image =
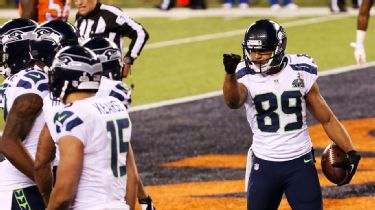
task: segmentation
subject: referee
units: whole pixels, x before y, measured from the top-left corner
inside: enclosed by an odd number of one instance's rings
[[[130,44],[124,58],[123,77],[126,78],[131,71],[131,66],[136,58],[138,57],[149,37],[149,35],[142,25],[138,23],[125,14],[121,9],[113,6],[100,3],[99,0],[73,0],[78,12],[76,15],[76,25],[79,30],[82,37],[86,39],[97,36],[107,37],[118,45],[119,49],[123,49],[123,38],[127,37],[131,39]]]

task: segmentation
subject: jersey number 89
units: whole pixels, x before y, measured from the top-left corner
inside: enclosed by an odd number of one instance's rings
[[[280,123],[279,114],[277,113],[278,107],[278,103],[276,94],[269,92],[271,93],[267,93],[255,96],[254,99],[255,108],[257,112],[256,118],[259,129],[264,132],[277,132],[280,128]],[[281,109],[283,113],[288,114],[292,114],[296,115],[296,121],[286,124],[283,131],[289,131],[299,129],[303,126],[301,93],[298,91],[284,91],[281,96]],[[291,104],[290,101],[291,99],[295,99],[295,103]],[[270,123],[265,121],[270,119]],[[266,103],[269,106],[265,106]]]

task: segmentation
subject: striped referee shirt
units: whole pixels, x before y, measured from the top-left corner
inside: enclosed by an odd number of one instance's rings
[[[131,40],[128,51],[125,55],[125,57],[131,58],[131,62],[138,57],[141,51],[149,37],[149,35],[142,25],[138,23],[125,14],[122,10],[116,7],[109,5],[103,4],[98,2],[94,10],[85,16],[83,16],[77,13],[75,23],[80,32],[81,36],[85,39],[87,39],[91,37],[100,36],[106,37],[115,42],[120,49],[123,49],[123,38],[128,36]]]

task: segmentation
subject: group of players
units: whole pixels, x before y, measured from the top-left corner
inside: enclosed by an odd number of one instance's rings
[[[137,197],[142,210],[155,210],[150,196],[146,193],[138,173],[130,140],[132,126],[127,110],[131,102],[131,89],[121,81],[129,69],[124,68],[126,64],[132,64],[144,44],[143,42],[135,54],[129,51],[126,55],[131,60],[126,63],[120,45],[102,36],[98,36],[84,39],[77,27],[64,20],[53,18],[40,24],[29,18],[16,18],[8,21],[0,27],[0,62],[6,78],[0,87],[0,105],[3,110],[5,125],[0,144],[0,199],[1,209],[10,210],[32,209],[36,210],[51,209],[134,209]],[[94,8],[103,6],[95,1]]]

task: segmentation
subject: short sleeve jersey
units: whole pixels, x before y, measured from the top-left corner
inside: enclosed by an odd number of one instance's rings
[[[307,94],[317,78],[317,66],[311,57],[303,54],[287,55],[287,62],[284,68],[279,72],[273,75],[255,74],[242,62],[237,66],[236,75],[239,82],[245,85],[248,91],[248,95],[245,104],[247,119],[254,134],[252,148],[256,156],[263,159],[273,161],[285,161],[297,158],[311,151],[312,144],[308,131],[306,121],[306,106],[305,95]]]
[[[131,90],[127,86],[127,85],[120,81],[111,80],[103,76],[101,80],[98,92],[97,91],[96,96],[112,96],[116,98],[122,102],[127,108],[131,105]],[[45,121],[49,129],[52,139],[56,141],[56,133],[54,128],[55,126],[54,121],[54,117],[57,112],[65,106],[57,99],[53,99],[52,95],[48,94],[43,101],[43,110]],[[54,165],[58,165],[59,157],[59,152],[57,149],[55,158]],[[0,88],[1,91],[1,85]]]
[[[71,209],[99,209],[98,206],[104,206],[109,209],[121,206],[126,207],[124,200],[126,185],[126,160],[131,134],[131,124],[127,110],[123,104],[117,99],[111,96],[101,97],[94,96],[68,104],[56,114],[54,118],[58,144],[63,136],[73,136],[79,139],[84,147],[83,167],[77,192]]]
[[[1,97],[2,105],[5,121],[6,122],[7,115],[12,107],[14,102],[19,96],[30,93],[39,95],[43,99],[48,93],[48,82],[47,75],[42,70],[34,68],[23,70],[14,75],[7,78],[0,87],[4,89],[1,92]],[[15,168],[8,160],[0,161],[0,171],[5,172],[0,174],[0,190],[12,190],[27,187],[35,184],[26,176]],[[43,113],[40,113],[35,120],[29,133],[23,141],[25,147],[33,159],[35,156],[36,150],[39,137],[44,121]]]
[[[121,81],[117,81],[111,80],[103,76],[101,80],[99,88],[95,96],[112,96],[116,98],[122,102],[128,109],[131,103],[131,92],[130,88],[128,88],[126,84],[122,83]],[[47,95],[44,99],[43,109],[45,120],[50,131],[52,138],[56,140],[56,134],[54,131],[54,124],[53,119],[55,115],[60,109],[64,107],[60,100],[54,99],[51,95]],[[0,88],[1,90],[1,85]]]

